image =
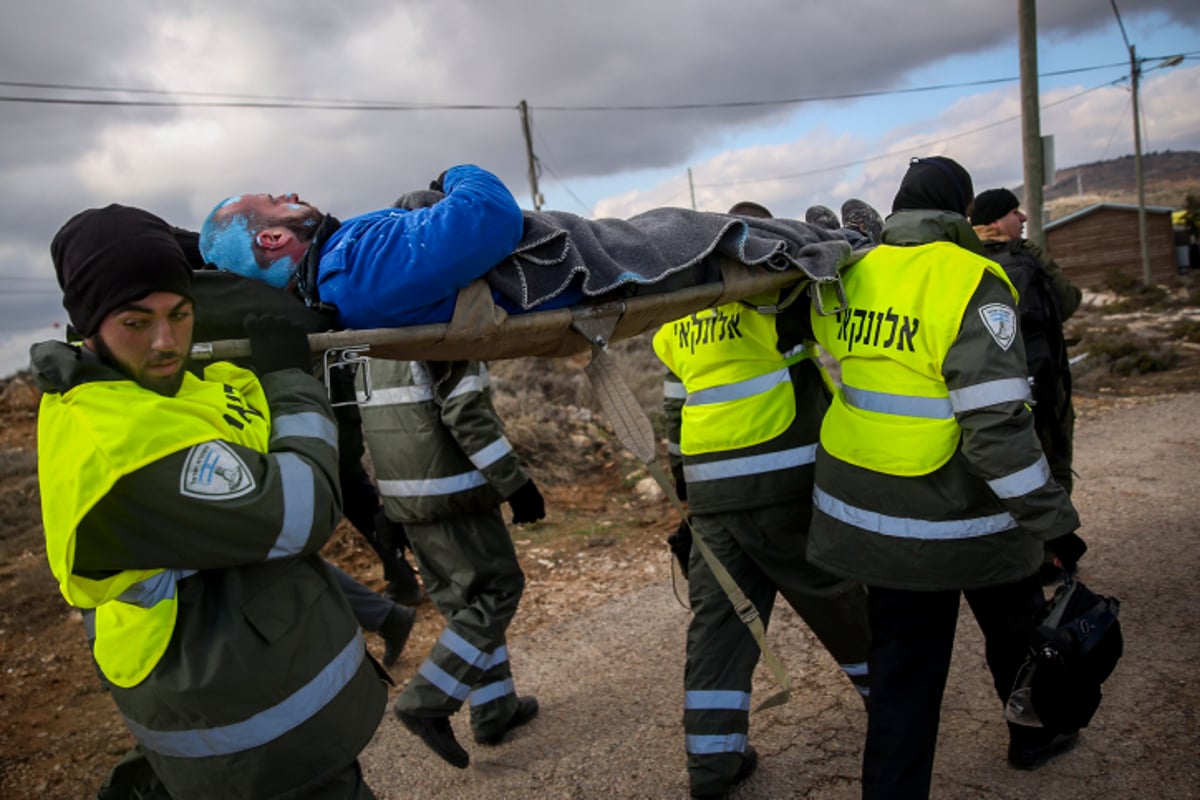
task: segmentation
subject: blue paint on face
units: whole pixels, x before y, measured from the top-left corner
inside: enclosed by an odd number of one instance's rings
[[[261,268],[257,261],[253,247],[254,240],[249,221],[244,215],[235,215],[219,221],[214,220],[217,211],[241,198],[231,198],[217,207],[202,228],[200,246],[202,255],[207,263],[215,264],[219,268],[279,288],[286,288],[298,265],[291,257],[283,257]]]
[[[277,288],[286,288],[299,265],[289,256],[280,258],[265,269],[259,269],[257,279]]]

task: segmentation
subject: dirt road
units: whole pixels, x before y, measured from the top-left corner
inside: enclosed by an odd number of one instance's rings
[[[471,744],[463,719],[454,722],[474,761],[468,771],[455,770],[433,756],[388,714],[363,758],[369,782],[382,800],[462,798],[666,798],[686,796],[681,718],[683,648],[688,614],[673,598],[663,537],[676,524],[665,502],[632,500],[621,465],[610,478],[551,488],[547,495],[551,518],[534,530],[513,532],[529,583],[509,639],[519,692],[538,695],[543,714],[499,749]],[[1194,486],[1199,458],[1200,379],[1192,362],[1185,367],[1143,377],[1128,396],[1079,397],[1077,498],[1092,551],[1084,558],[1082,578],[1095,590],[1119,597],[1127,652],[1105,689],[1106,700],[1076,751],[1032,775],[1011,770],[1004,764],[1005,730],[990,690],[979,635],[968,618],[961,626],[945,703],[933,790],[937,798],[1200,798],[1200,690],[1196,682],[1200,637],[1189,615],[1197,606],[1200,534]],[[34,470],[32,400],[4,413],[0,442],[0,799],[89,798],[132,740],[94,675],[77,614],[64,606],[44,561]],[[776,611],[770,638],[798,687],[789,705],[752,715],[751,737],[762,757],[759,771],[735,798],[856,798],[865,713],[838,670],[785,606]],[[394,674],[402,682],[414,672],[442,626],[433,607],[425,602],[414,635]],[[377,564],[356,534],[347,533],[326,549],[328,557],[381,587]],[[755,690],[759,700],[775,688],[764,671]],[[367,643],[378,656],[382,649],[376,636]],[[1182,392],[1171,396],[1145,396],[1155,390]]]
[[[1080,575],[1095,591],[1119,597],[1127,652],[1105,687],[1105,701],[1076,750],[1033,774],[1011,770],[1004,761],[1005,731],[984,664],[981,637],[967,614],[962,617],[943,713],[932,795],[941,798],[1195,798],[1200,796],[1200,694],[1196,664],[1200,662],[1200,634],[1190,617],[1197,606],[1200,536],[1195,484],[1200,457],[1200,394],[1082,402],[1078,433],[1076,500],[1090,547]],[[389,715],[362,757],[368,781],[380,798],[661,798],[686,796],[681,717],[683,643],[688,614],[673,599],[664,561],[643,565],[645,581],[578,615],[512,637],[510,647],[519,692],[538,695],[543,714],[498,749],[471,745],[465,719],[455,719],[456,732],[472,753],[473,766],[460,772],[434,757]],[[790,704],[752,715],[750,738],[761,755],[759,772],[734,794],[735,798],[855,798],[859,792],[858,776],[865,716],[856,695],[786,606],[777,612],[769,638],[798,685]],[[761,668],[755,688],[759,700],[775,687]]]

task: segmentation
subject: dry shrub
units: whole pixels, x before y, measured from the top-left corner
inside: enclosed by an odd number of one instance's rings
[[[590,356],[584,355],[567,359],[526,358],[492,362],[489,366],[492,378],[493,398],[509,439],[526,464],[539,480],[561,484],[576,482],[590,471],[631,458],[623,449],[601,411],[584,368]],[[650,417],[658,436],[662,434],[661,392],[663,369],[653,353],[648,334],[614,344],[608,352],[637,402]]]
[[[1170,336],[1174,339],[1196,343],[1200,343],[1200,320],[1194,319],[1181,319],[1174,323],[1170,329]]]
[[[1107,290],[1122,295],[1133,294],[1142,287],[1142,282],[1128,271],[1112,268],[1105,273],[1102,283],[1102,287]]]
[[[1129,376],[1168,370],[1176,363],[1178,357],[1168,344],[1126,331],[1114,331],[1109,330],[1095,332],[1082,343],[1081,349],[1086,350],[1089,356],[1073,373],[1074,384],[1085,389],[1088,383],[1087,378],[1098,371],[1123,376]]]

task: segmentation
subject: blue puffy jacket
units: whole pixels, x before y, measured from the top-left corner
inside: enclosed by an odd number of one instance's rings
[[[523,235],[523,214],[509,190],[496,176],[474,165],[458,165],[447,171],[442,182],[446,198],[432,206],[415,210],[387,209],[371,212],[345,221],[322,245],[318,274],[320,299],[336,306],[342,327],[360,329],[402,326],[447,321],[451,318],[457,291],[482,275],[513,252]]]

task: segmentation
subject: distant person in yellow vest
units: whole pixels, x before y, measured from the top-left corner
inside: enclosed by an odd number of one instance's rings
[[[1060,267],[1046,251],[1022,235],[1027,217],[1020,209],[1018,197],[1007,189],[997,188],[983,191],[975,197],[970,219],[984,247],[984,254],[1001,265],[1018,293],[1018,312],[1032,394],[1035,428],[1054,479],[1069,493],[1073,490],[1073,445],[1075,414],[1072,402],[1070,365],[1063,326],[1079,307],[1083,292],[1067,278]],[[1057,553],[1048,550],[1041,574],[1043,583],[1054,583],[1064,571],[1073,575],[1088,545],[1076,534],[1070,534],[1057,544]]]
[[[953,159],[937,156],[912,160],[883,227],[882,243],[842,273],[848,307],[833,316],[812,315],[817,342],[841,363],[841,384],[823,421],[815,470],[814,509],[808,552],[811,561],[835,574],[867,584],[870,623],[870,711],[863,766],[863,798],[928,798],[942,701],[963,594],[986,640],[986,657],[998,698],[997,721],[1025,658],[1034,616],[1045,604],[1038,575],[1044,543],[1072,533],[1080,524],[1067,492],[1052,477],[1035,432],[1014,291],[1002,268],[988,258],[966,218],[974,193],[969,173]],[[1009,764],[1030,770],[1074,745],[1078,733],[1010,724]]]
[[[779,594],[797,611],[859,692],[866,697],[868,632],[866,594],[862,584],[839,577],[809,563],[804,554],[812,508],[813,464],[821,418],[828,404],[828,393],[812,342],[807,299],[774,313],[765,309],[780,303],[780,291],[696,313],[661,327],[652,341],[656,353],[667,368],[664,402],[671,466],[678,495],[688,500],[691,515],[672,539],[688,542],[693,528],[757,609],[766,627]],[[685,564],[692,617],[687,636],[684,727],[691,798],[722,798],[755,770],[758,755],[748,739],[752,676],[760,656],[759,647],[697,547],[680,551]],[[756,203],[735,204],[729,214],[770,219],[771,213]]]
[[[310,353],[302,328],[279,317],[246,318],[255,372],[218,361],[197,377],[185,368],[193,330],[191,270],[167,223],[140,209],[112,205],[76,214],[55,235],[50,251],[72,325],[83,343],[43,342],[31,348],[33,374],[44,394],[39,413],[39,477],[48,560],[64,596],[94,629],[94,657],[138,746],[119,766],[101,792],[101,797],[242,798],[372,798],[356,759],[381,719],[387,692],[342,592],[319,553],[341,516],[336,427],[323,386],[309,373]]]

